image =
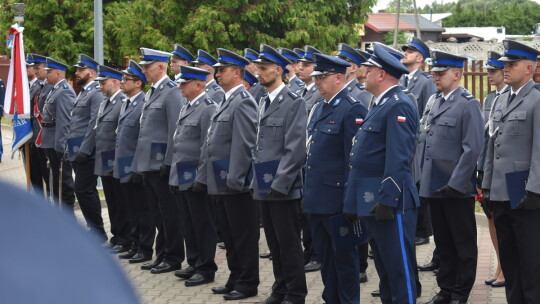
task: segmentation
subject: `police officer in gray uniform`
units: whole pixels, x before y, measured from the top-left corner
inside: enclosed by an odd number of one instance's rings
[[[249,92],[253,86],[259,82],[259,81],[257,77],[247,70],[245,70],[244,78],[243,82],[245,89]]]
[[[75,98],[75,93],[65,79],[65,72],[68,66],[51,58],[46,59],[47,80],[53,87],[46,97],[42,114],[43,119],[42,124],[43,130],[41,148],[45,149],[47,157],[49,160],[53,178],[53,187],[52,191],[56,199],[59,199],[59,175],[61,171],[62,184],[61,203],[71,212],[73,212],[74,200],[72,170],[71,164],[66,160],[64,156],[66,149],[66,140],[69,129],[71,114]]]
[[[145,194],[143,184],[133,182],[131,169],[139,136],[140,122],[140,117],[145,95],[142,90],[146,82],[146,77],[142,73],[142,69],[135,61],[130,60],[128,68],[122,71],[122,79],[120,87],[125,96],[122,101],[116,134],[116,146],[113,176],[120,184],[121,196],[119,200],[120,213],[124,216],[129,224],[129,232],[126,237],[130,243],[130,250],[118,257],[122,259],[129,259],[129,263],[140,263],[151,259],[155,234],[155,226],[150,209],[145,199]]]
[[[207,170],[207,182],[208,194],[214,195],[216,203],[216,213],[220,215],[217,220],[227,252],[227,261],[230,272],[229,278],[224,286],[211,288],[215,294],[223,294],[226,300],[238,300],[257,295],[259,281],[258,254],[259,224],[257,205],[253,203],[249,190],[249,180],[248,176],[251,169],[251,162],[252,150],[255,145],[258,107],[252,96],[245,90],[242,82],[245,67],[250,61],[230,51],[223,49],[218,49],[218,59],[216,77],[219,84],[225,91],[225,99],[211,118],[211,122],[206,145],[203,165],[199,170]]]
[[[216,246],[216,229],[214,209],[212,201],[208,197],[206,186],[206,170],[198,170],[202,165],[202,147],[206,143],[207,135],[210,124],[210,118],[215,111],[216,105],[205,92],[206,86],[206,80],[210,72],[196,67],[181,66],[181,75],[178,81],[183,95],[188,100],[188,104],[184,105],[180,113],[174,137],[174,152],[169,180],[169,185],[175,194],[183,218],[187,260],[189,267],[175,272],[176,276],[185,279],[185,286],[195,286],[213,282],[217,266],[214,261]]]
[[[372,94],[365,90],[364,86],[358,82],[356,78],[358,69],[360,69],[362,63],[367,61],[367,59],[364,55],[347,44],[341,42],[338,46],[338,51],[337,56],[340,58],[345,60],[351,64],[351,66],[347,68],[346,81],[347,81],[346,86],[347,89],[351,95],[363,103],[366,108],[368,107],[370,102],[372,98]]]
[[[299,59],[299,77],[305,84],[305,89],[299,94],[305,99],[308,114],[314,106],[314,105],[323,99],[322,95],[321,95],[317,89],[315,82],[312,78],[311,74],[314,70],[315,64],[314,58],[314,54],[322,54],[321,52],[312,46],[306,45],[305,48],[304,56]]]
[[[180,66],[189,64],[193,59],[194,61],[194,56],[185,48],[181,45],[175,44],[173,51],[171,54],[170,63],[170,67],[171,71],[174,75],[172,79],[174,81],[178,80],[180,76]]]
[[[245,69],[250,72],[258,78],[258,67],[252,62],[258,58],[259,53],[254,50],[249,48],[244,48],[244,58],[248,60],[249,62]],[[260,104],[261,98],[267,95],[266,89],[256,81],[249,91],[249,92],[254,98],[258,105]]]
[[[150,205],[158,231],[156,242],[157,259],[152,262],[142,265],[141,268],[156,273],[168,272],[180,269],[184,256],[181,216],[173,194],[169,192],[168,185],[173,152],[173,134],[176,128],[176,123],[181,108],[186,102],[177,85],[167,77],[167,63],[171,53],[141,47],[143,58],[139,64],[143,66],[143,73],[152,86],[145,99],[140,120],[139,138],[132,166],[132,180],[139,181],[142,173],[144,180],[144,184],[147,200]]]
[[[95,149],[95,161],[94,174],[101,177],[111,225],[111,230],[114,246],[112,250],[119,253],[129,250],[131,245],[128,239],[129,229],[129,224],[126,220],[121,207],[122,200],[120,195],[121,191],[118,180],[113,178],[113,173],[116,145],[116,132],[122,101],[125,96],[120,89],[120,82],[122,78],[121,72],[106,66],[98,65],[98,76],[94,79],[99,82],[101,91],[106,98],[102,100],[97,115],[94,127],[96,144]]]
[[[191,62],[194,66],[205,70],[209,72],[206,79],[206,87],[205,91],[208,97],[217,104],[222,103],[225,93],[221,87],[217,83],[214,78],[215,71],[213,65],[217,63],[217,59],[204,50],[199,49],[197,58]]]
[[[98,193],[96,188],[97,184],[97,177],[94,173],[95,165],[96,126],[96,120],[101,102],[105,99],[101,91],[99,84],[95,79],[97,74],[98,64],[94,59],[84,54],[79,54],[79,61],[72,67],[76,67],[75,76],[75,83],[79,86],[81,90],[75,101],[75,103],[72,113],[70,128],[67,141],[68,159],[72,163],[75,174],[75,191],[81,210],[90,229],[94,230],[104,238],[107,238],[101,213],[101,205]],[[116,240],[113,236],[110,241],[113,246],[116,245]]]
[[[279,48],[278,51],[279,53],[290,61],[286,68],[289,71],[286,76],[288,79],[287,87],[294,93],[298,93],[305,88],[305,83],[298,78],[297,73],[299,72],[298,67],[298,61],[300,58],[297,53],[289,49],[285,48]]]
[[[497,233],[501,263],[505,278],[506,297],[509,304],[524,303],[540,303],[540,290],[537,285],[540,280],[539,266],[540,244],[538,231],[540,231],[540,190],[538,141],[540,137],[537,132],[540,128],[540,88],[532,80],[537,67],[537,58],[540,54],[538,50],[516,41],[504,40],[504,56],[498,59],[505,62],[504,73],[504,82],[510,86],[510,90],[502,93],[493,106],[490,118],[490,137],[486,157],[483,185],[485,203],[492,202],[495,225]],[[511,192],[518,193],[513,196]]]
[[[262,304],[279,303],[291,303],[304,304],[307,291],[299,226],[299,212],[298,208],[302,195],[302,175],[301,170],[305,160],[306,152],[305,142],[306,138],[307,113],[304,99],[287,88],[282,79],[282,75],[286,74],[290,61],[268,45],[261,44],[259,58],[255,61],[259,67],[259,80],[269,93],[261,105],[259,117],[259,125],[254,155],[255,177],[252,183],[253,190],[252,194],[254,199],[260,201],[264,229],[272,259],[275,280],[271,294]]]
[[[467,58],[434,50],[431,54],[433,59],[432,72],[436,86],[441,92],[427,118],[427,124],[422,132],[427,133],[423,154],[423,166],[420,184],[420,196],[426,198],[430,206],[434,237],[438,252],[441,258],[437,280],[440,290],[429,303],[466,303],[475,280],[477,260],[476,225],[474,211],[476,188],[476,163],[481,149],[483,138],[483,122],[479,102],[459,84]]]

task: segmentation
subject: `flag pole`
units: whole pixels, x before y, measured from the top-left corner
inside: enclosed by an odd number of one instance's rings
[[[30,155],[30,150],[29,141],[28,141],[24,144],[24,148],[25,166],[26,179],[27,187],[27,191],[30,192],[31,190],[30,168],[30,158],[29,153]]]

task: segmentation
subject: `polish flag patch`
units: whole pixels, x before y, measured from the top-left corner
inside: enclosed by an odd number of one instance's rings
[[[406,122],[406,117],[404,116],[397,116],[397,122]]]
[[[361,118],[356,118],[355,121],[356,124],[361,124],[365,121]]]

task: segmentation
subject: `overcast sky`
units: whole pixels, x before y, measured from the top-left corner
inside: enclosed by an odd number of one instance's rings
[[[421,8],[425,6],[425,5],[429,5],[434,2],[441,3],[445,3],[456,2],[456,0],[417,0],[416,2],[418,7]],[[374,6],[372,10],[373,12],[377,12],[378,10],[386,8],[391,0],[379,0],[377,4],[377,5]],[[540,3],[540,0],[532,0],[538,3]]]

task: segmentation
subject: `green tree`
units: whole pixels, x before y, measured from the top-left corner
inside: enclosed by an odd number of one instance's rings
[[[383,43],[387,45],[391,46],[393,45],[394,37],[394,32],[396,31],[390,31],[383,35]],[[398,34],[398,39],[397,43],[400,44],[406,44],[409,36],[407,33],[408,32],[399,31]]]

